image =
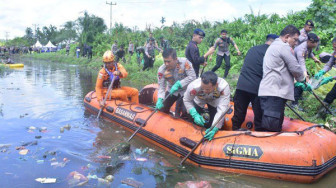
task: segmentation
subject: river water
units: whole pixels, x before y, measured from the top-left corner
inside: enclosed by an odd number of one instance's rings
[[[71,187],[79,185],[86,187],[132,187],[123,183],[128,180],[144,187],[174,187],[179,183],[191,182],[205,185],[209,184],[213,187],[335,187],[336,170],[333,170],[316,183],[307,185],[253,177],[237,174],[219,172],[202,169],[192,165],[186,164],[184,168],[177,167],[181,159],[160,148],[153,145],[135,136],[131,141],[130,152],[120,155],[113,154],[112,150],[129,137],[131,133],[112,123],[101,119],[98,121],[95,116],[84,110],[83,97],[94,88],[97,72],[73,65],[28,59],[20,59],[26,66],[22,69],[7,69],[0,74],[0,187]],[[56,178],[56,183],[45,184],[35,180],[39,178]]]

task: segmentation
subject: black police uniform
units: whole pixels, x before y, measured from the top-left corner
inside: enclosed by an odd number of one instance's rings
[[[205,61],[205,60],[204,56],[200,56],[199,50],[196,42],[191,40],[188,45],[186,49],[185,54],[186,57],[192,64],[196,74],[196,77],[199,77],[199,71],[200,65],[204,63]]]
[[[333,102],[336,98],[336,83],[331,90],[326,96],[324,100],[324,102],[328,103],[329,104],[333,103]],[[329,59],[330,63],[329,65],[330,67],[331,70],[331,67],[336,65],[336,52],[334,52],[330,60]],[[328,66],[328,65],[329,64],[325,65]]]
[[[256,46],[252,47],[247,53],[241,71],[237,84],[237,87],[234,98],[234,115],[232,119],[233,126],[233,130],[240,129],[241,125],[245,120],[247,109],[250,102],[252,103],[252,107],[254,114],[254,120],[255,130],[262,131],[261,124],[262,116],[262,112],[260,104],[260,99],[258,96],[259,85],[263,75],[263,59],[267,50],[270,45],[264,44]]]

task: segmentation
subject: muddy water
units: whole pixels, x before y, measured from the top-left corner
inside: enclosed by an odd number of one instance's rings
[[[173,187],[179,182],[192,181],[196,182],[203,181],[203,185],[209,183],[214,187],[313,187],[317,186],[326,187],[335,187],[336,170],[332,171],[315,184],[305,185],[227,173],[206,170],[187,164],[185,168],[178,168],[180,159],[164,150],[136,137],[132,139],[129,152],[118,153],[115,149],[129,137],[131,133],[112,123],[101,119],[97,121],[95,116],[85,111],[83,104],[83,96],[94,88],[97,73],[87,69],[65,64],[23,59],[26,66],[22,69],[7,69],[0,73],[0,187],[69,187],[80,185],[87,187],[131,187],[121,182],[128,182],[145,187]],[[56,178],[56,183],[46,184],[36,181],[37,178]]]

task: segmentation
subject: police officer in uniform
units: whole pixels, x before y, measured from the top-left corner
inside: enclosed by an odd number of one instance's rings
[[[227,37],[227,32],[226,30],[222,30],[220,35],[221,35],[215,42],[214,47],[215,49],[218,47],[216,62],[216,64],[213,68],[212,71],[215,72],[221,65],[224,58],[225,64],[225,69],[224,78],[226,78],[229,72],[230,67],[230,56],[229,45],[232,44],[235,48],[237,50],[237,54],[240,55],[241,55],[241,53],[238,48],[234,41],[229,37]]]
[[[262,128],[268,131],[273,131],[280,132],[282,129],[282,125],[284,118],[284,111],[286,100],[294,100],[294,77],[297,82],[295,85],[306,91],[311,90],[311,86],[305,83],[305,77],[302,68],[295,57],[293,49],[297,43],[300,32],[294,25],[288,25],[280,32],[280,37],[273,42],[267,50],[264,58],[263,67],[263,77],[260,83],[258,95],[260,98],[260,102],[263,116],[262,117]]]
[[[241,71],[237,84],[237,86],[234,98],[234,115],[232,119],[233,130],[237,130],[241,128],[241,124],[245,121],[246,114],[249,103],[251,102],[254,115],[254,127],[256,131],[260,131],[264,130],[261,127],[262,111],[260,105],[260,101],[258,95],[259,85],[263,75],[263,59],[268,48],[275,39],[279,36],[274,34],[270,34],[266,36],[266,40],[265,44],[260,45],[252,47],[247,53]]]
[[[114,56],[118,50],[118,42],[116,41],[115,40],[111,47],[111,51],[113,52]]]
[[[300,65],[304,72],[307,81],[309,78],[305,62],[307,58],[311,58],[317,63],[322,63],[314,56],[313,51],[313,49],[318,45],[319,39],[317,35],[313,33],[308,33],[307,37],[308,40],[295,47],[294,52],[297,59]],[[295,101],[292,102],[292,106],[299,109],[301,112],[302,110],[302,109],[298,107],[298,101],[302,96],[303,91],[301,87],[295,87],[294,90],[294,97]]]
[[[125,45],[121,44],[118,50],[117,50],[115,54],[116,58],[116,61],[120,62],[121,59],[125,64],[126,62],[125,57],[125,53],[124,46]]]
[[[158,95],[158,100],[156,104],[156,108],[168,114],[173,103],[178,100],[176,107],[176,111],[175,116],[179,117],[181,111],[185,115],[186,111],[182,101],[182,97],[187,87],[192,81],[196,79],[196,76],[191,63],[185,58],[177,58],[176,52],[173,48],[169,48],[164,50],[162,54],[164,60],[164,64],[159,67],[158,72],[158,82],[159,86]],[[164,101],[162,99],[169,94],[170,94],[168,98]],[[165,91],[167,87],[167,92]]]
[[[153,36],[153,35],[150,31],[149,36],[146,40],[144,46],[145,48],[147,44],[152,40],[156,47],[159,48],[157,42]]]
[[[304,42],[308,40],[308,33],[311,32],[314,27],[314,24],[312,20],[307,20],[303,29],[300,30],[300,32],[298,44],[299,45]]]
[[[134,45],[130,39],[128,49],[128,53],[130,54],[130,58],[133,54],[134,52]]]
[[[160,51],[161,53],[162,51],[161,49],[156,46],[154,42],[155,42],[154,38],[150,38],[149,41],[149,43],[147,43],[144,51],[145,52],[144,57],[145,62],[144,63],[143,71],[147,69],[148,68],[152,68],[155,60],[155,52],[154,50],[156,49]]]
[[[187,59],[191,62],[195,71],[197,78],[199,75],[200,64],[201,65],[206,66],[206,58],[210,55],[215,51],[214,47],[211,47],[208,51],[207,53],[202,56],[200,56],[199,50],[197,45],[200,44],[205,36],[205,34],[203,30],[199,29],[195,29],[193,33],[193,35],[192,39],[189,43],[185,51],[185,55]]]
[[[210,128],[223,114],[229,107],[230,99],[230,90],[229,85],[223,78],[219,78],[215,73],[211,71],[207,71],[200,76],[202,77],[195,80],[189,84],[183,98],[184,104],[188,112],[193,119],[196,124],[203,127]],[[223,126],[224,118],[218,122],[218,124],[212,130],[208,129],[206,130],[205,139],[211,140],[219,129]],[[199,113],[204,113],[205,103],[207,105],[209,112],[210,118],[207,124],[204,119]]]
[[[324,74],[332,69],[332,67],[336,67],[336,36],[332,41],[334,51],[331,58],[329,60],[325,65],[323,69],[318,72],[315,76],[316,79],[318,79],[324,75]],[[326,96],[323,102],[328,106],[330,106],[336,98],[336,84],[335,84],[332,89]],[[324,77],[320,84],[321,85],[323,85],[333,81],[334,80],[336,80],[336,75],[334,76]]]
[[[169,41],[163,38],[165,37],[161,36],[160,39],[160,46],[162,50],[164,50],[170,48],[169,43]]]

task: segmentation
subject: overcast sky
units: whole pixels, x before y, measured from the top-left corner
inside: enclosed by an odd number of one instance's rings
[[[249,7],[253,8],[254,14],[266,14],[277,13],[280,15],[285,15],[290,11],[298,11],[306,9],[312,1],[308,0],[220,0],[114,0],[112,2],[117,4],[112,6],[112,19],[113,23],[120,22],[132,29],[135,25],[140,29],[144,29],[147,23],[153,26],[161,26],[160,21],[161,17],[165,17],[166,21],[165,25],[170,25],[175,21],[180,23],[186,20],[194,19],[199,21],[206,20],[213,21],[232,20],[251,12]],[[40,28],[51,24],[59,28],[67,21],[75,21],[79,16],[83,16],[83,11],[87,10],[89,14],[93,14],[104,19],[108,28],[110,24],[110,5],[106,5],[106,1],[98,0],[0,0],[0,39],[5,39],[7,32],[8,39],[24,35],[26,27],[31,27],[34,31],[34,24],[38,24]]]

